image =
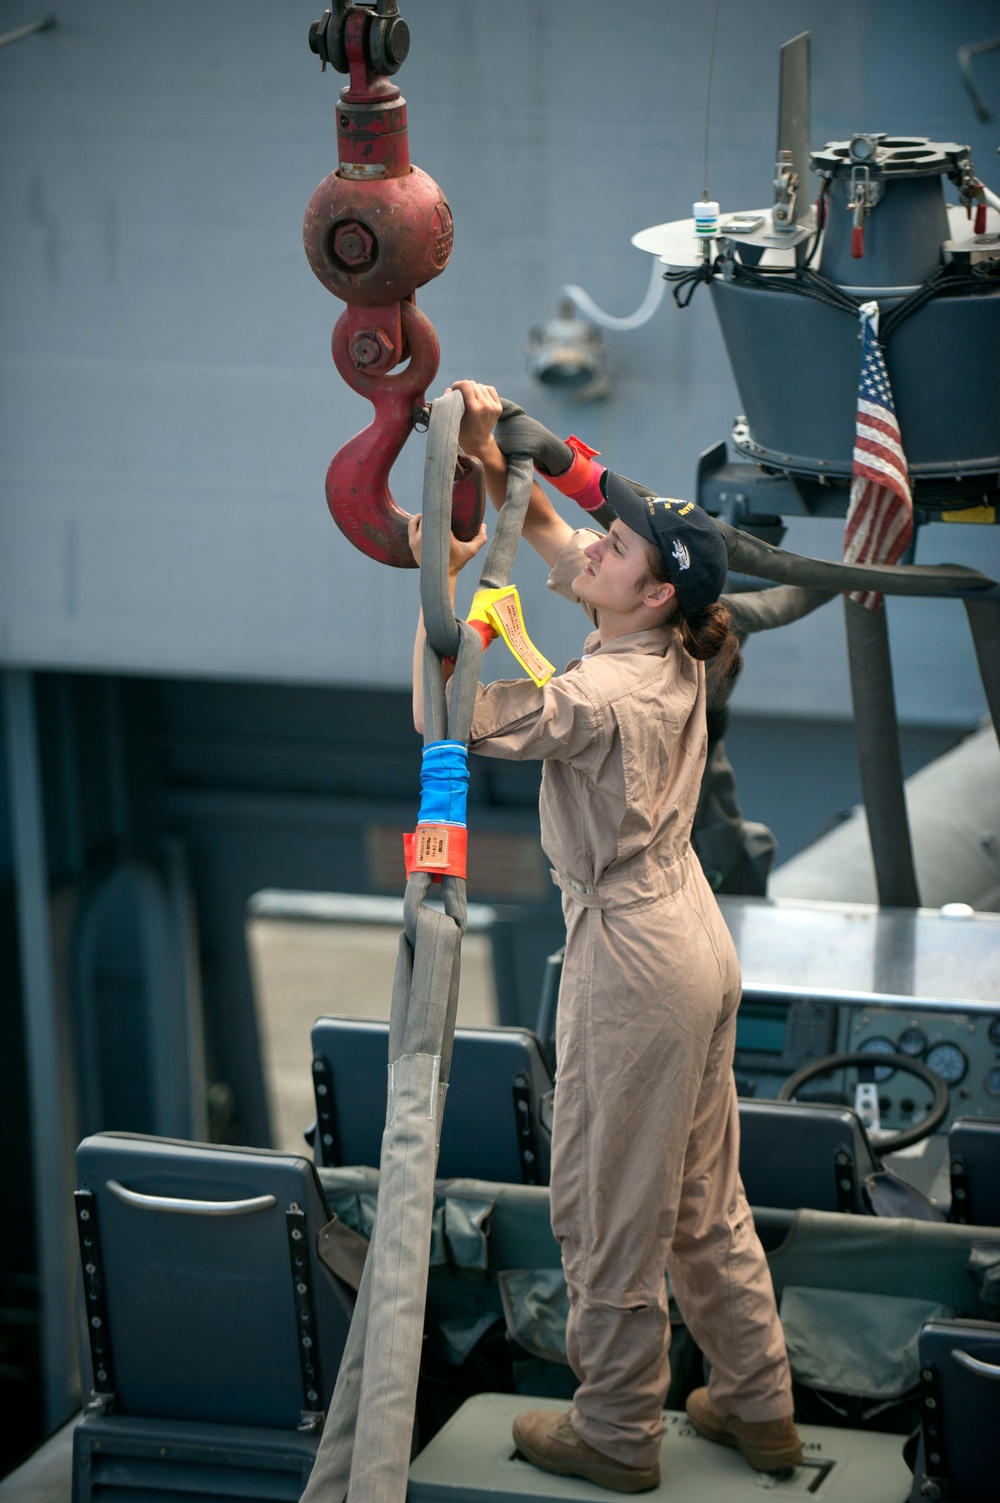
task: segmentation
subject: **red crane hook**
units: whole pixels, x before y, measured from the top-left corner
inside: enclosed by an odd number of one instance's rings
[[[411,302],[401,304],[403,338],[411,353],[408,367],[395,374],[375,374],[359,368],[352,357],[349,313],[343,313],[335,326],[332,343],[334,363],[346,383],[374,404],[375,420],[346,443],[332,459],[326,475],[326,497],[334,522],[355,546],[376,560],[398,567],[416,567],[407,539],[408,514],[396,504],[389,487],[389,474],[424,405],[426,388],[437,372],[440,352],[438,337],[429,319]],[[462,541],[473,539],[481,525],[484,507],[482,465],[460,455],[453,488],[453,530]]]
[[[433,180],[409,162],[406,104],[389,78],[406,56],[409,34],[392,0],[379,0],[378,10],[340,0],[335,14],[329,11],[310,30],[310,48],[351,80],[341,92],[336,113],[339,165],[316,189],[305,213],[304,238],[307,257],[320,282],[349,305],[334,329],[333,355],[342,378],[376,407],[374,421],[339,450],[327,470],[327,503],[338,526],[359,549],[378,561],[400,567],[416,567],[406,539],[407,515],[395,504],[387,481],[439,365],[439,344],[432,324],[413,304],[414,290],[442,272],[453,247],[450,207]],[[453,501],[454,531],[466,541],[473,537],[481,524],[485,501],[481,464],[463,459],[458,463]],[[389,375],[409,355],[408,367]]]

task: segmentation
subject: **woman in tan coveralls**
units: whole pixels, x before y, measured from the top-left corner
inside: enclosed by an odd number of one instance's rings
[[[768,1268],[738,1174],[739,1125],[732,1065],[741,977],[733,944],[689,840],[706,754],[705,657],[738,653],[725,606],[714,605],[726,579],[725,545],[710,519],[690,502],[642,501],[619,476],[606,472],[607,498],[619,516],[608,535],[569,528],[536,484],[523,533],[550,566],[549,588],[583,607],[595,626],[579,658],[540,689],[527,679],[479,688],[470,748],[483,756],[543,760],[540,834],[562,896],[568,938],[559,1001],[551,1187],[552,1225],[560,1244],[570,1301],[566,1352],[580,1383],[569,1415],[530,1410],[515,1421],[514,1437],[524,1456],[544,1468],[631,1493],[657,1486],[661,1414],[669,1380],[669,1325],[663,1268],[687,1325],[712,1366],[709,1386],[690,1395],[687,1414],[702,1436],[738,1448],[757,1469],[780,1470],[801,1460],[787,1359]],[[482,460],[492,500],[503,501],[507,466],[491,434],[501,407],[494,388],[460,382],[466,406],[461,446]],[[479,546],[454,544],[452,578]],[[422,672],[414,672],[415,720],[422,727]],[[419,558],[419,518],[410,537]]]

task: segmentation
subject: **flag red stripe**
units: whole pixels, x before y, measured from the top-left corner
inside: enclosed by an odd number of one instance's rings
[[[911,528],[908,514],[897,509],[893,510],[887,509],[876,515],[874,533],[867,551],[868,557],[872,562],[883,562],[892,561],[889,556],[896,550],[901,551],[907,544]]]
[[[897,423],[891,419],[887,419],[878,414],[859,408],[857,422],[875,427],[898,441],[900,437],[900,431]]]
[[[898,430],[887,429],[886,425],[874,423],[870,420],[859,415],[856,424],[856,440],[863,438],[879,443],[898,456],[903,454],[901,440]]]
[[[853,468],[854,477],[870,480],[877,484],[894,488],[904,500],[909,500],[910,494],[906,474],[893,463],[887,460],[879,453],[856,453]]]
[[[893,414],[886,372],[879,359],[875,325],[867,308],[862,317],[864,350],[857,401],[850,498],[846,523],[843,556],[849,562],[895,564],[905,552],[913,533],[913,511],[906,459],[899,427]],[[882,594],[876,590],[851,591],[851,597],[872,610],[882,605]]]
[[[872,552],[874,559],[880,562],[893,562],[906,547],[910,530],[908,514],[898,509],[891,510],[887,508],[881,518]]]
[[[891,446],[878,439],[873,439],[859,429],[855,439],[855,456],[859,450],[882,457],[902,473],[906,472],[905,458],[901,457],[901,450],[896,446]]]
[[[872,467],[858,465],[856,469],[856,473],[875,485],[879,487],[893,492],[908,510],[912,504],[908,488],[898,479],[894,481],[883,472]]]

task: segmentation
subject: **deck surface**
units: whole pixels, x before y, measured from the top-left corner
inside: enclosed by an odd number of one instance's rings
[[[0,1482],[0,1503],[69,1503],[72,1487],[72,1466],[73,1432],[80,1417],[79,1414],[57,1432],[19,1467]]]
[[[653,1503],[757,1503],[763,1489],[777,1498],[811,1500],[815,1503],[899,1503],[908,1496],[913,1478],[902,1457],[903,1436],[801,1425],[804,1464],[778,1476],[754,1472],[736,1451],[713,1444],[698,1436],[683,1413],[668,1411],[661,1449],[661,1482],[658,1488],[641,1496]],[[481,1394],[467,1401],[411,1464],[408,1503],[598,1503],[620,1503],[621,1494],[578,1479],[545,1474],[516,1454],[510,1428],[516,1414],[528,1408],[564,1410],[566,1404],[516,1395]]]

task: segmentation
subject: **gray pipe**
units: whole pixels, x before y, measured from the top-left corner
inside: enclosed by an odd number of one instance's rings
[[[872,611],[848,597],[844,601],[852,696],[860,774],[880,906],[919,907],[919,898],[905,797],[885,608]]]
[[[995,732],[1000,740],[1000,604],[994,601],[981,601],[966,599],[965,605],[984,689]]]

